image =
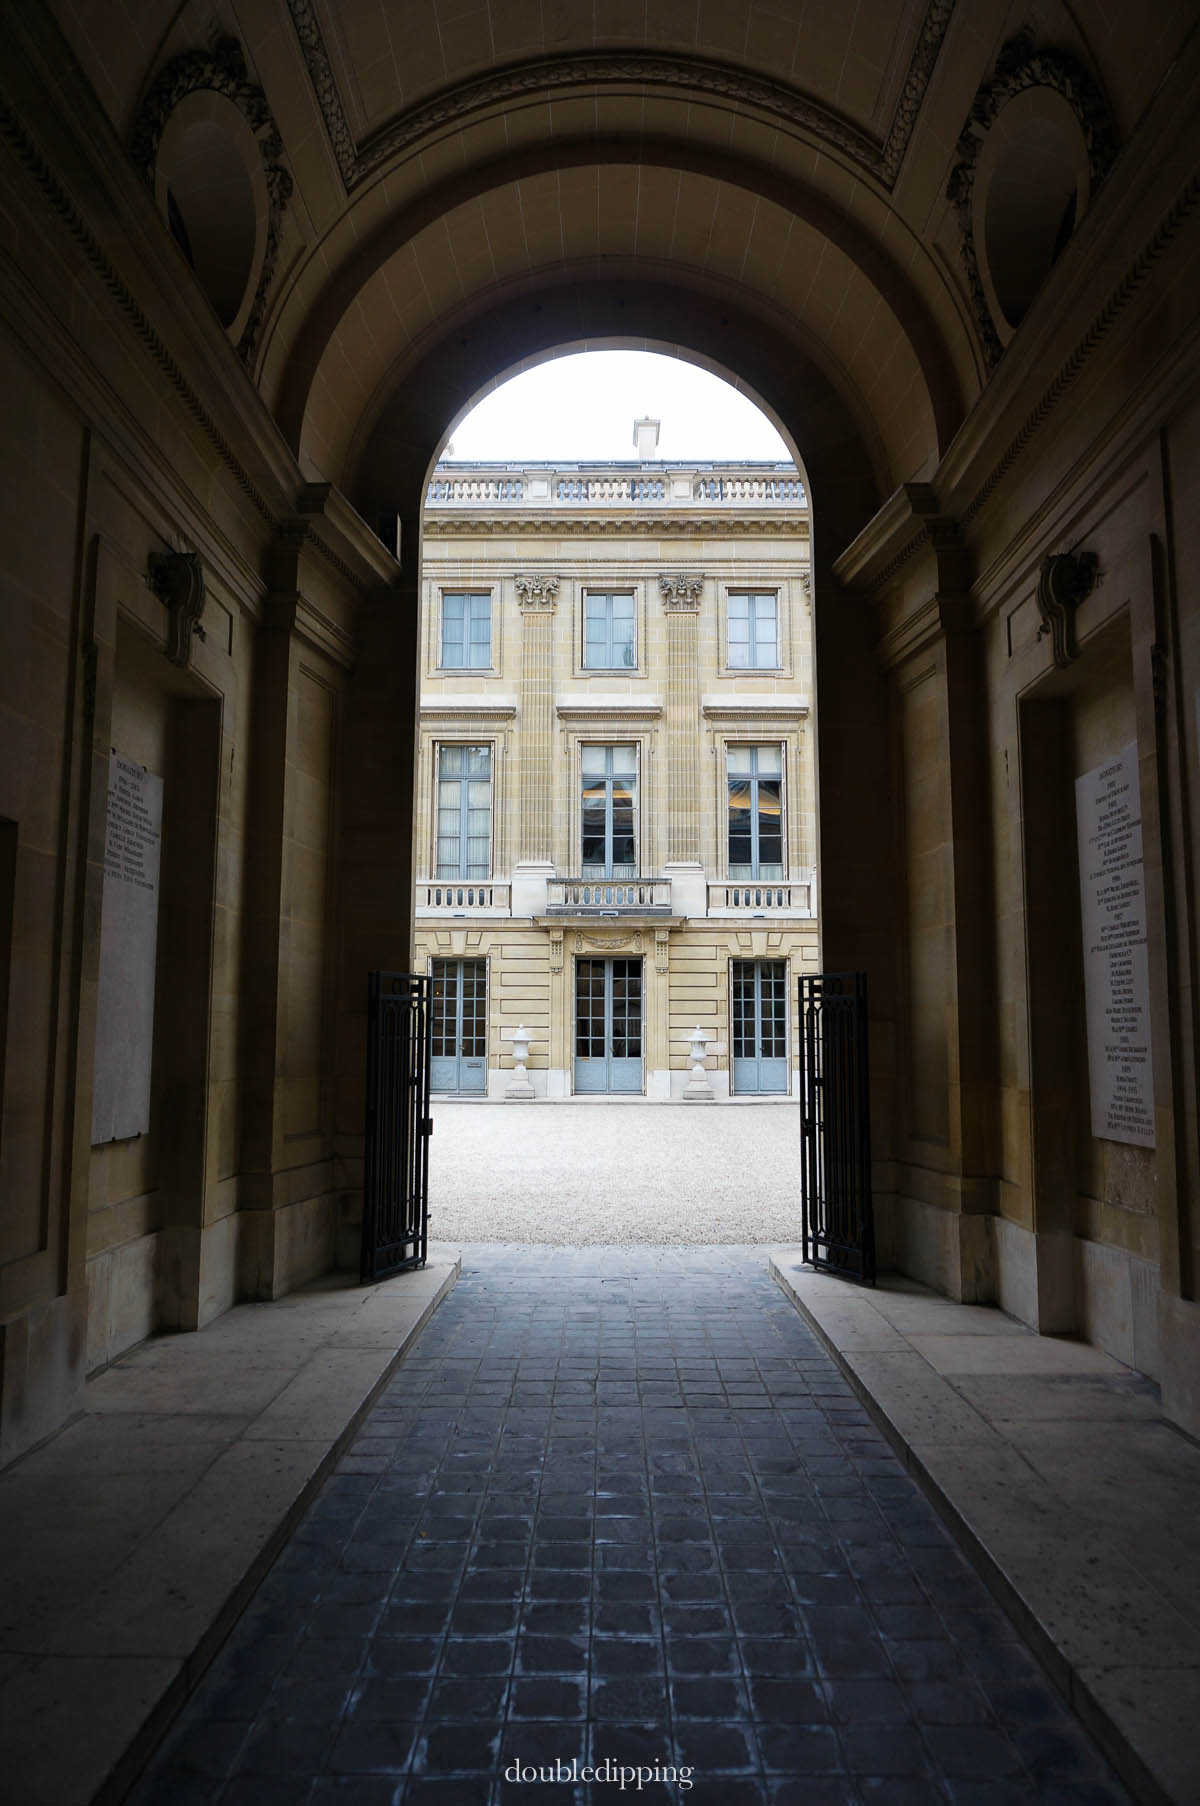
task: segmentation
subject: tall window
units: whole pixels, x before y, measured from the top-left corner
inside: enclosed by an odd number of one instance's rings
[[[623,878],[636,876],[636,825],[637,779],[636,748],[632,745],[601,746],[591,745],[582,747],[581,782],[581,876]]]
[[[731,879],[781,879],[783,875],[782,792],[782,754],[779,745],[754,747],[729,747],[727,753],[728,799],[728,874]]]
[[[490,875],[492,796],[490,746],[445,745],[439,748],[438,761],[436,841],[436,877],[465,879],[484,878]]]
[[[491,666],[491,595],[486,593],[455,593],[443,592],[440,666],[444,668],[485,669]]]
[[[730,593],[728,600],[728,663],[731,668],[779,668],[778,606],[776,594]]]
[[[603,593],[588,591],[584,598],[584,667],[594,669],[629,669],[635,666],[635,599],[631,593]]]

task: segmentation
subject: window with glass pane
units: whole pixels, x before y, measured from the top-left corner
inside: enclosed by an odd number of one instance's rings
[[[447,668],[480,669],[491,666],[491,594],[452,593],[444,592],[442,598],[442,633],[440,667]]]
[[[731,593],[728,599],[728,663],[731,668],[779,668],[777,598],[775,594]]]
[[[623,878],[636,876],[636,821],[637,779],[636,748],[632,745],[601,746],[593,745],[581,748],[581,876]]]
[[[584,667],[595,669],[616,669],[633,668],[635,664],[635,601],[633,595],[587,592],[584,599]]]
[[[439,749],[436,812],[436,877],[465,879],[484,878],[490,875],[492,794],[491,773],[491,750],[489,746],[445,745]]]
[[[782,798],[782,755],[780,746],[730,747],[727,751],[728,802],[728,876],[733,879],[781,879],[783,875]]]

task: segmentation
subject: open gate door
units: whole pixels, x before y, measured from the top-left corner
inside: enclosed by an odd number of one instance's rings
[[[812,974],[801,977],[799,985],[799,1017],[801,1052],[801,1183],[804,1261],[818,1268],[874,1285],[875,1279],[869,1104],[867,986],[865,972]]]
[[[432,1126],[429,1103],[431,1022],[429,1004],[430,980],[424,975],[375,971],[369,974],[363,1205],[360,1271],[364,1282],[425,1264],[427,1247],[428,1147]]]

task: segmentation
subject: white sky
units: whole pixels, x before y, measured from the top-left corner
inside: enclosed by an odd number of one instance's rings
[[[662,421],[656,456],[665,460],[782,460],[791,455],[772,425],[753,403],[721,379],[681,359],[648,352],[611,350],[565,355],[519,374],[484,398],[458,426],[444,455],[459,460],[634,460],[633,420],[646,415]]]

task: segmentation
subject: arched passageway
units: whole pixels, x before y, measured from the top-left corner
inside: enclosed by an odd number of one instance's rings
[[[688,34],[645,8],[476,17],[436,33],[427,11],[270,1],[216,42],[197,6],[148,6],[127,33],[97,35],[75,0],[52,0],[15,19],[3,103],[12,279],[5,291],[6,371],[22,436],[14,456],[12,774],[0,875],[12,935],[5,994],[25,1025],[25,1059],[5,1065],[4,1449],[18,1450],[60,1421],[87,1373],[156,1328],[199,1326],[243,1296],[272,1297],[347,1256],[361,1179],[362,974],[408,960],[420,509],[432,461],[460,411],[502,373],[564,344],[655,343],[727,372],[769,408],[802,459],[813,510],[814,631],[820,722],[819,853],[828,963],[871,973],[876,1190],[892,1260],[957,1298],[996,1299],[1042,1330],[1079,1330],[1161,1380],[1170,1413],[1195,1423],[1196,1299],[1194,607],[1188,496],[1196,467],[1192,310],[1196,44],[1177,8],[1149,40],[1132,5],[1085,29],[1066,11],[1018,30],[1000,5],[932,2],[872,31],[856,12],[814,22],[738,0]],[[154,934],[139,934],[136,1057],[111,1058],[111,952],[104,935],[105,860],[120,774],[164,803]],[[1074,786],[1123,761],[1144,840],[1128,937],[1144,948],[1134,976],[1091,960]],[[217,270],[193,156],[218,143],[239,256]],[[375,531],[384,513],[400,521],[398,561]],[[1098,1034],[1105,1008],[1127,1011],[1117,1042]],[[113,1103],[116,1066],[138,1080]]]
[[[655,342],[727,372],[767,406],[802,459],[813,510],[814,630],[821,747],[818,850],[829,965],[866,968],[873,998],[873,1170],[883,1259],[953,1300],[1000,1305],[1039,1335],[1012,1332],[1042,1352],[1073,1336],[1160,1385],[1163,1417],[1200,1431],[1200,1020],[1197,1013],[1200,367],[1196,312],[1200,39],[1188,0],[1015,10],[1006,0],[930,0],[907,6],[541,4],[151,0],[119,15],[88,0],[36,0],[8,10],[0,92],[0,369],[5,397],[0,676],[0,1463],[23,1455],[79,1411],[88,1377],[161,1331],[202,1329],[243,1300],[271,1301],[355,1259],[362,1180],[364,975],[409,961],[420,511],[433,460],[460,410],[502,372],[564,344]],[[1185,1678],[1199,1665],[1174,1545],[1160,1539],[1161,1645]],[[1127,1625],[1105,1599],[1097,1697],[1154,1696],[1160,1669],[1127,1678]],[[1092,1500],[1074,1494],[1059,1547],[1077,1556]],[[1148,1538],[1125,1527],[1115,1556],[1144,1563]],[[1140,1430],[1112,1432],[1129,1475]],[[184,1668],[196,1650],[164,1605]]]
[[[486,313],[465,332],[455,325],[402,380],[363,435],[351,491],[367,519],[397,513],[405,593],[413,604],[400,610],[382,596],[361,629],[380,636],[353,679],[359,701],[351,710],[352,734],[373,735],[372,720],[394,720],[397,700],[388,676],[401,661],[418,663],[421,522],[432,461],[451,428],[479,393],[515,366],[568,346],[635,345],[664,348],[717,369],[761,402],[797,447],[815,527],[812,540],[814,650],[821,761],[833,760],[840,797],[852,771],[857,773],[855,811],[830,802],[828,825],[819,804],[823,921],[840,925],[825,942],[827,963],[851,964],[875,936],[874,967],[881,975],[875,1008],[884,1023],[892,1010],[885,936],[860,899],[888,892],[890,851],[883,813],[886,703],[878,676],[864,676],[871,663],[868,613],[837,597],[832,556],[878,504],[879,445],[872,452],[846,406],[811,359],[801,359],[780,332],[768,333],[742,307],[688,292],[682,284],[561,280]],[[373,873],[386,866],[398,895],[411,889],[408,783],[399,784],[368,750],[363,765],[375,777],[353,786],[354,846]],[[355,920],[371,886],[351,884],[347,902]],[[358,1106],[358,1072],[351,1070],[347,1095],[350,1115]],[[363,920],[363,936],[383,931],[382,922]],[[398,950],[406,931],[396,922],[391,929]],[[346,756],[355,759],[356,740],[350,739]]]

